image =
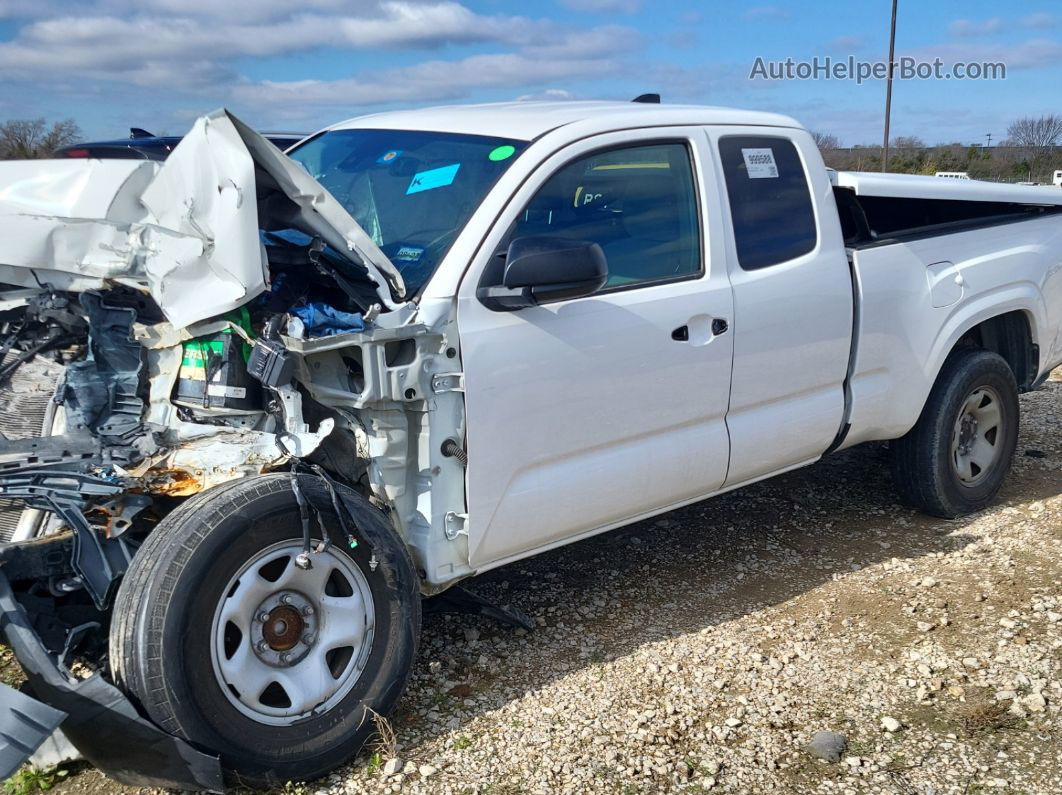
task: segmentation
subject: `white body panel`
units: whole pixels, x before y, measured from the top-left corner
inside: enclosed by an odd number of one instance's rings
[[[541,123],[548,128],[502,178],[473,217],[424,292],[440,298],[458,292],[458,317],[466,379],[470,567],[480,571],[809,463],[821,456],[842,429],[854,323],[859,336],[849,398],[851,428],[843,445],[901,436],[915,423],[942,362],[955,341],[979,321],[1019,308],[1027,312],[1044,371],[1062,358],[1062,266],[1058,236],[1062,229],[1057,216],[855,252],[856,286],[847,261],[832,192],[835,182],[867,195],[1011,202],[1047,205],[1062,203],[1056,193],[1023,187],[921,177],[826,172],[808,134],[776,120],[755,127],[706,119],[702,165],[716,163],[716,139],[724,133],[779,135],[794,141],[805,161],[820,239],[815,251],[789,263],[749,272],[737,267],[724,183],[718,171],[703,184],[711,273],[724,260],[733,292],[733,370],[726,421],[731,451],[725,479],[713,487],[722,439],[699,460],[697,451],[713,443],[716,415],[703,415],[687,434],[669,434],[659,416],[668,383],[699,384],[720,399],[716,368],[660,378],[656,367],[670,362],[665,318],[680,299],[662,287],[657,308],[637,300],[640,290],[507,313],[488,313],[473,297],[483,258],[492,252],[514,209],[524,204],[556,162],[544,154],[587,145],[617,116],[585,118],[554,128],[548,114]],[[606,321],[619,304],[644,321],[659,312],[654,331],[661,342],[646,346],[644,335],[630,339]],[[704,283],[704,301],[722,303],[723,283],[714,276]],[[608,361],[609,348],[634,346],[622,364]],[[693,416],[687,407],[665,407],[673,418]],[[367,127],[392,123],[389,116],[364,120]],[[619,134],[633,140],[650,132],[634,128]],[[638,420],[613,422],[612,408]],[[500,123],[489,132],[511,133]],[[574,341],[580,327],[586,343]]]
[[[712,319],[732,317],[732,300],[719,229],[712,222],[702,235],[706,273],[698,278],[558,302],[514,312],[495,312],[484,307],[474,295],[480,273],[515,217],[547,177],[564,164],[595,149],[662,138],[689,140],[699,172],[709,175],[700,190],[701,213],[707,218],[718,200],[699,129],[665,129],[589,137],[543,160],[534,177],[517,190],[491,231],[460,288],[458,314],[465,377],[468,456],[468,532],[471,563],[474,569],[710,493],[723,486],[729,449],[725,420],[733,351],[731,334],[715,336],[709,331]],[[672,331],[689,324],[690,342],[673,341]]]
[[[852,288],[830,182],[811,136],[803,131],[787,130],[774,133],[795,143],[803,161],[815,210],[818,239],[814,250],[796,259],[750,272],[737,265],[727,201],[721,202],[727,231],[727,260],[735,297],[734,366],[727,423],[731,440],[731,456],[727,484],[740,483],[789,466],[814,459],[824,452],[839,431],[844,413],[844,385],[851,343],[852,323]],[[714,151],[720,135],[765,135],[764,129],[737,126],[707,130]],[[721,170],[715,179],[723,185]]]
[[[901,243],[865,248],[853,252],[861,317],[853,371],[851,428],[845,446],[868,440],[898,438],[915,424],[943,361],[958,339],[981,321],[1012,311],[1022,311],[1028,320],[1034,343],[1040,345],[1040,375],[1062,362],[1062,218],[1052,217],[984,228]],[[941,291],[938,280],[948,280],[961,297],[951,303],[933,299]]]
[[[522,140],[536,140],[550,132],[566,128],[560,138],[568,143],[586,135],[620,130],[682,125],[735,124],[799,128],[799,124],[790,117],[773,113],[708,106],[596,101],[574,102],[520,102],[432,107],[406,111],[393,111],[358,117],[332,125],[327,129],[350,129],[363,128],[443,131],[456,133],[514,138]]]
[[[1009,202],[1025,204],[1062,205],[1062,194],[1047,187],[944,178],[916,175],[869,172],[830,171],[831,181],[839,187],[852,188],[857,195],[888,197],[999,202]]]

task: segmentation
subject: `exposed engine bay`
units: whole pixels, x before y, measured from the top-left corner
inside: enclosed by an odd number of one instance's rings
[[[64,669],[75,661],[97,676],[107,674],[105,631],[118,582],[143,539],[180,500],[237,479],[273,471],[301,472],[357,489],[386,511],[417,563],[423,594],[434,593],[469,573],[467,539],[462,533],[464,502],[462,375],[450,307],[407,303],[401,275],[343,208],[305,172],[236,118],[221,110],[201,120],[164,165],[139,161],[70,161],[46,175],[17,180],[22,163],[9,164],[16,178],[0,198],[0,229],[15,243],[0,262],[0,542],[3,571],[47,653]],[[310,535],[343,542],[347,528],[326,527],[311,504],[303,513],[304,554],[313,556]]]

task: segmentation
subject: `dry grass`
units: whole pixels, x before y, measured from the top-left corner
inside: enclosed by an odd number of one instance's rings
[[[397,740],[396,733],[390,721],[385,717],[368,707],[364,709],[370,714],[375,727],[375,733],[368,745],[382,762],[397,756]]]
[[[1010,728],[1016,725],[1017,719],[1014,715],[1010,714],[1006,705],[996,701],[980,700],[975,702],[965,704],[959,709],[956,716],[965,731],[970,734],[989,733],[1003,729]]]

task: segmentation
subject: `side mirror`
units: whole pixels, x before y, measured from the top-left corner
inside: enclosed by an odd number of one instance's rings
[[[608,269],[605,255],[600,246],[591,242],[553,237],[526,237],[513,240],[508,249],[502,285],[481,288],[476,294],[487,307],[496,311],[511,311],[550,301],[574,298],[592,294],[604,286],[608,278]]]

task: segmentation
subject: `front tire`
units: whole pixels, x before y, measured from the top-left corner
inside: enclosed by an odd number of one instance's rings
[[[407,551],[380,512],[352,490],[340,492],[352,516],[357,546],[352,549],[339,538],[328,551],[311,555],[312,569],[296,567],[294,558],[302,549],[300,514],[289,475],[275,474],[241,480],[203,493],[183,503],[152,532],[134,558],[117,595],[110,641],[110,657],[115,678],[159,727],[217,754],[232,781],[262,786],[320,776],[355,755],[375,729],[370,709],[384,716],[391,712],[406,685],[419,638],[420,602],[417,579]],[[322,480],[300,475],[300,488],[320,510],[325,526],[340,527]]]
[[[945,362],[916,425],[907,435],[891,443],[893,477],[898,490],[908,503],[930,514],[945,518],[953,518],[982,510],[996,497],[1010,468],[1017,441],[1019,418],[1018,390],[1013,373],[1004,359],[997,354],[977,349],[956,352]]]

